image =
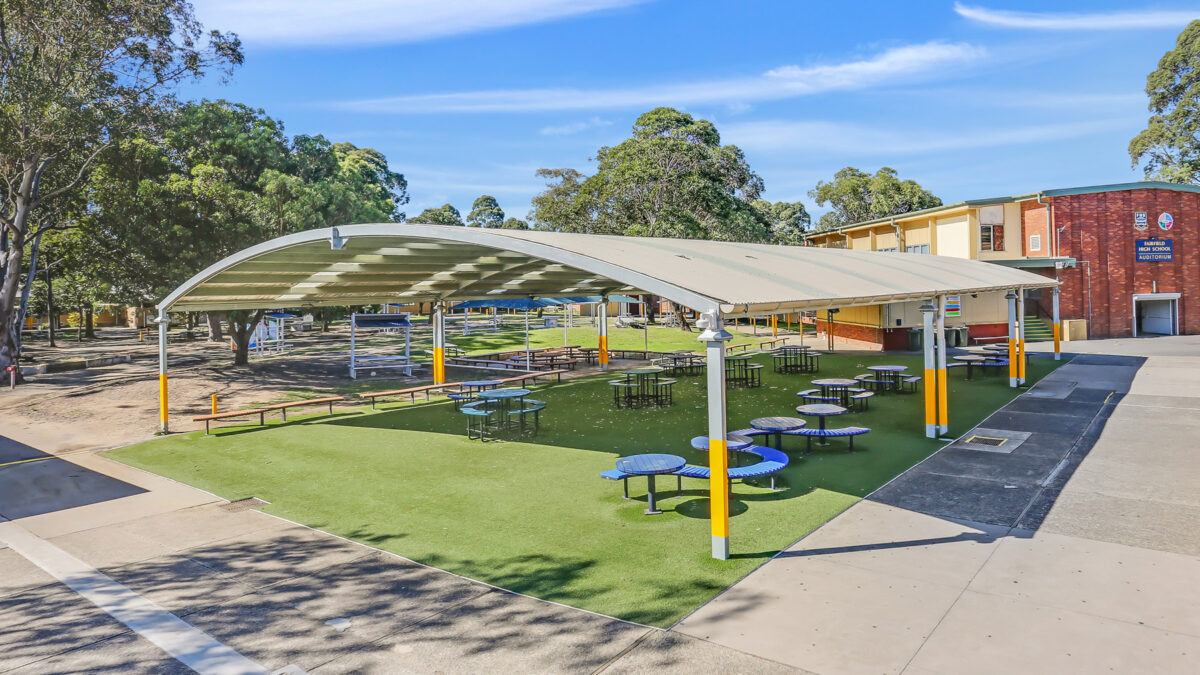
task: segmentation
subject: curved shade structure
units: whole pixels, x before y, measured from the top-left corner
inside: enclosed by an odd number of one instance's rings
[[[302,232],[255,245],[214,264],[179,287],[158,305],[163,310],[245,309],[382,303],[386,302],[518,298],[641,292],[654,294],[699,311],[718,311],[729,317],[762,312],[829,308],[923,299],[939,294],[1056,286],[1057,281],[1014,268],[952,257],[743,243],[487,229],[405,223],[356,225]]]

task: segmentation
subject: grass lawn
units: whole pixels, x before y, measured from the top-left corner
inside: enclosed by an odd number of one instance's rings
[[[207,439],[200,433],[171,436],[108,452],[112,458],[203,488],[232,500],[254,496],[270,501],[269,512],[500,587],[642,623],[666,627],[781,550],[941,446],[923,436],[922,395],[894,395],[873,398],[870,410],[835,419],[833,425],[863,425],[875,431],[858,439],[851,454],[842,439],[805,457],[803,438],[784,437],[792,463],[777,479],[783,491],[771,492],[764,482],[733,486],[731,561],[711,560],[706,482],[685,479],[683,494],[675,494],[674,478],[659,478],[661,516],[643,516],[645,480],[630,479],[631,501],[622,501],[620,485],[597,477],[621,456],[643,452],[670,452],[704,465],[707,458],[689,448],[689,438],[706,432],[703,377],[679,377],[673,408],[615,411],[604,375],[539,387],[534,396],[547,402],[540,435],[530,442],[470,442],[464,437],[465,419],[447,403],[342,412],[332,417],[312,416],[266,427],[225,427]],[[728,391],[729,429],[744,428],[753,417],[791,414],[799,401],[794,395],[815,376],[772,374],[768,355],[756,357],[766,365],[762,388]],[[951,434],[963,433],[1013,397],[1005,377],[984,376],[965,383],[963,368],[951,370]],[[822,357],[820,376],[852,376],[873,363],[902,363],[919,372],[919,357],[838,355]],[[1034,383],[1057,365],[1052,360],[1033,358],[1028,379]]]

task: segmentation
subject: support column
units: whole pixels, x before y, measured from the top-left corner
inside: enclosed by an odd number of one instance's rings
[[[923,316],[924,387],[925,435],[929,438],[936,438],[938,434],[938,392],[935,350],[934,316],[937,310],[931,302],[927,301],[919,308]]]
[[[1060,289],[1056,286],[1052,292],[1052,312],[1054,347],[1054,360],[1057,361],[1061,360],[1061,347],[1062,327],[1060,313]]]
[[[168,385],[167,336],[167,328],[169,324],[169,320],[165,311],[160,309],[157,321],[158,326],[159,368],[159,405],[160,433],[169,433],[168,396]]]
[[[947,342],[945,328],[945,305],[946,299],[944,295],[938,295],[936,304],[937,309],[936,318],[937,368],[938,406],[938,434],[948,434],[948,389],[947,366]]]
[[[433,384],[442,384],[446,383],[445,366],[445,301],[439,300],[434,304],[433,337]]]
[[[726,411],[725,370],[725,343],[732,338],[731,334],[723,330],[721,315],[717,312],[705,312],[696,323],[703,331],[697,339],[706,344],[709,458],[710,478],[709,482],[712,555],[714,559],[725,560],[729,559],[729,492]]]
[[[1004,296],[1008,303],[1008,350],[1009,372],[1009,386],[1014,388],[1018,386],[1017,345],[1017,307],[1016,303],[1017,297],[1016,293],[1012,289]]]
[[[607,296],[603,296],[599,304],[598,319],[598,363],[601,370],[604,371],[608,370],[609,359],[608,346],[607,327],[608,307],[607,309],[608,300]]]
[[[1018,365],[1017,376],[1019,385],[1024,385],[1026,380],[1026,354],[1025,331],[1026,323],[1024,289],[1019,287],[1017,294],[1018,312]]]

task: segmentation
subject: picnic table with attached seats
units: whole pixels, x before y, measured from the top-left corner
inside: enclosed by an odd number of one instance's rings
[[[725,377],[728,385],[752,388],[761,386],[761,376],[762,364],[751,363],[754,354],[744,353],[725,357]]]
[[[676,455],[651,453],[635,455],[619,459],[616,463],[616,471],[635,476],[642,475],[647,477],[647,507],[643,513],[647,515],[654,515],[662,513],[657,507],[655,489],[655,475],[671,474],[686,466],[686,460],[682,457]]]
[[[849,389],[860,383],[858,380],[842,378],[822,378],[810,382],[821,389],[822,396],[827,398],[836,398],[844,408],[848,408],[851,406]]]
[[[773,416],[771,417],[762,417],[751,420],[750,424],[753,428],[767,432],[774,437],[775,443],[774,448],[782,451],[782,436],[783,432],[797,429],[805,427],[807,424],[806,420],[792,417],[783,417]]]
[[[647,406],[667,406],[673,404],[673,386],[677,381],[673,379],[660,378],[658,375],[666,371],[662,366],[643,366],[623,371],[624,378],[608,381],[614,396],[614,403],[618,409],[625,408],[635,408]]]
[[[740,457],[738,453],[748,447],[752,446],[754,442],[752,438],[746,435],[734,432],[731,432],[726,434],[726,449],[729,455],[730,463],[731,466],[740,465]],[[692,438],[690,442],[692,447],[697,450],[704,452],[708,452],[710,448],[708,436],[697,436]]]
[[[879,390],[900,390],[901,386],[901,377],[904,372],[908,370],[908,366],[900,365],[873,365],[866,368],[876,374],[877,378],[884,383]]]
[[[983,365],[984,362],[988,361],[988,357],[976,354],[969,354],[965,355],[957,355],[953,357],[954,360],[966,364],[967,371],[966,380],[973,380],[973,367],[977,365]]]
[[[805,436],[808,440],[806,451],[811,451],[811,437],[818,437],[818,445],[825,446],[829,445],[827,438],[836,437],[848,437],[850,442],[849,450],[853,450],[853,436],[869,433],[871,429],[863,427],[827,428],[825,418],[840,415],[848,412],[846,408],[840,406],[827,404],[807,404],[796,407],[796,412],[802,415],[818,417],[819,427],[815,429],[808,427],[782,432],[789,435]]]

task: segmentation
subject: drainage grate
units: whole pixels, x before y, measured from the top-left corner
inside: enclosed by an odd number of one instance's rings
[[[269,504],[269,502],[260,499],[256,497],[251,497],[229,503],[220,507],[228,512],[237,512],[246,511],[260,506]]]
[[[1010,439],[974,435],[964,441],[967,443],[995,447],[999,447],[1005,444]]]

